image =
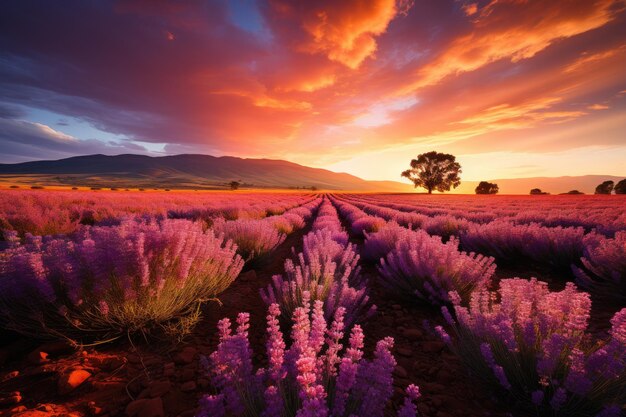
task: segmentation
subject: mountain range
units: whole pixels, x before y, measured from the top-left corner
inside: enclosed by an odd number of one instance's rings
[[[0,182],[55,186],[59,185],[97,187],[200,189],[227,189],[231,180],[240,182],[243,188],[316,188],[322,190],[336,190],[370,192],[413,192],[414,188],[409,184],[392,181],[368,181],[350,174],[309,167],[282,160],[241,158],[228,156],[216,157],[208,155],[190,154],[157,157],[129,154],[110,156],[97,154],[54,160],[25,162],[14,164],[0,164]],[[596,185],[607,180],[620,181],[623,177],[604,175],[522,178],[488,180],[499,184],[500,194],[528,194],[532,187],[555,194],[577,189],[585,193],[593,193]],[[454,192],[472,194],[479,181],[464,181]]]

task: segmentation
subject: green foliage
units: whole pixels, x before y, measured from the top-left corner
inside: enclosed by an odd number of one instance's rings
[[[614,187],[614,182],[609,180],[610,181],[605,181],[598,185],[595,190],[595,194],[597,194],[610,195]]]
[[[497,184],[488,182],[486,181],[481,181],[475,190],[476,194],[496,194],[499,192],[499,188]]]
[[[401,173],[401,176],[405,177],[411,180],[416,188],[421,187],[427,189],[429,194],[434,190],[442,192],[458,187],[461,181],[459,175],[462,172],[460,164],[455,160],[455,156],[448,154],[440,153],[433,151],[418,155],[417,159],[413,159],[410,164],[411,168]]]

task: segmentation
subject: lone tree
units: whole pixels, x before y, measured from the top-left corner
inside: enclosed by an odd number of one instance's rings
[[[481,181],[475,190],[476,194],[496,194],[499,192],[499,188],[497,184],[488,182],[486,181]]]
[[[611,193],[614,187],[614,182],[610,180],[609,181],[605,181],[598,185],[595,190],[595,194],[603,194],[607,195]]]
[[[546,195],[550,193],[545,192],[538,188],[535,188],[530,190],[530,195]]]
[[[615,194],[626,194],[626,179],[623,179],[616,184],[614,188]]]
[[[410,164],[411,168],[403,172],[401,176],[410,179],[414,184],[415,188],[420,187],[427,189],[430,195],[434,189],[441,192],[449,191],[451,187],[456,188],[461,183],[459,175],[462,171],[459,163],[455,161],[455,156],[447,154],[433,151],[418,155],[417,159],[411,160]]]
[[[229,184],[231,190],[237,190],[239,188],[240,184],[238,181],[231,181]]]

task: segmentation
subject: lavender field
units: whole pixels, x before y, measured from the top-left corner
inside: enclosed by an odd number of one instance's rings
[[[0,415],[199,416],[561,416],[621,416],[626,402],[626,203],[621,196],[433,196],[404,194],[179,192],[7,190],[0,192],[0,225],[4,231],[0,256],[0,323],[3,329],[0,350]]]

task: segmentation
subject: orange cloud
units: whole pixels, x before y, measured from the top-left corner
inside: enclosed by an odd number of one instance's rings
[[[351,1],[303,2],[293,5],[285,1],[277,1],[273,2],[274,9],[283,15],[297,16],[300,21],[302,28],[308,36],[305,42],[299,46],[301,50],[310,53],[324,53],[330,60],[338,62],[352,69],[358,68],[365,59],[372,56],[377,48],[376,37],[385,32],[389,24],[398,14],[406,12],[408,2],[404,0],[349,0]]]
[[[415,80],[400,90],[402,94],[441,82],[446,77],[476,70],[488,64],[503,59],[507,59],[514,63],[534,56],[559,40],[571,37],[601,27],[616,17],[624,8],[623,0],[578,1],[565,7],[559,2],[531,2],[524,0],[494,0],[482,9],[473,21],[474,27],[473,31],[454,40],[449,47],[432,62],[415,73]]]

